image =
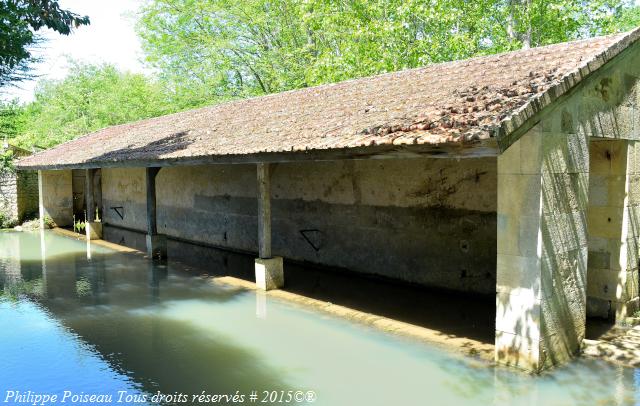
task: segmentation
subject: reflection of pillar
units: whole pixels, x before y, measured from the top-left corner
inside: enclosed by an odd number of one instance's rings
[[[158,261],[147,261],[148,267],[149,289],[151,302],[155,303],[159,302],[160,292],[160,282],[168,278],[168,270],[166,264]]]
[[[255,260],[255,271],[256,283],[259,289],[268,290],[281,288],[284,284],[283,265],[283,261],[281,257],[272,257],[271,246],[271,212],[270,189],[270,166],[266,163],[258,163],[257,168],[258,206],[258,236],[259,258]]]
[[[41,227],[40,234],[40,240],[41,256],[42,278],[42,294],[43,298],[47,298],[48,296],[47,274],[46,257],[45,233],[45,230]]]
[[[261,319],[266,319],[267,315],[267,301],[266,292],[260,290],[256,290],[256,316]]]
[[[578,353],[585,333],[586,313],[587,224],[586,213],[588,198],[589,169],[588,138],[582,135],[545,132],[536,127],[513,144],[498,157],[497,278],[495,356],[498,363],[516,366],[527,370],[534,371],[565,362]]]
[[[91,242],[90,233],[87,229],[86,248],[86,252],[87,260],[91,261],[92,257],[91,248]]]
[[[86,210],[86,226],[85,228],[87,241],[94,239],[94,240],[102,238],[102,224],[95,221],[95,213],[96,209],[94,195],[95,197],[94,183],[95,185],[94,179],[96,171],[95,169],[87,169],[85,175],[85,188]],[[90,259],[90,251],[88,251],[87,257]]]
[[[166,236],[157,234],[157,212],[156,189],[156,178],[161,168],[151,168],[146,168],[146,191],[147,213],[147,227],[146,244],[148,256],[154,259],[164,259],[167,255],[167,245]]]

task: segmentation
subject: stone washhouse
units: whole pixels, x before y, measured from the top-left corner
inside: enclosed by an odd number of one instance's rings
[[[154,256],[166,255],[166,237],[256,254],[256,283],[265,290],[283,285],[283,259],[330,266],[348,272],[381,276],[425,286],[496,296],[495,358],[498,363],[536,371],[565,362],[579,352],[587,314],[619,320],[638,310],[640,199],[640,29],[626,33],[460,61],[226,103],[104,129],[19,161],[19,170],[39,170],[40,212],[62,226],[70,226],[80,188],[90,223],[96,206],[100,207],[102,223],[92,222],[87,233],[97,239],[103,225],[145,232],[148,252]]]

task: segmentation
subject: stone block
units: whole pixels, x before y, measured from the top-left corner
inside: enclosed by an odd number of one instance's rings
[[[599,207],[589,207],[587,214],[589,236],[595,236],[604,238],[620,240],[623,224],[623,207],[616,207],[603,206]]]
[[[579,355],[582,341],[584,334],[579,337],[574,337],[559,333],[546,335],[542,338],[540,344],[540,369],[545,369],[566,363],[575,357]],[[571,334],[571,327],[569,325],[563,332]]]
[[[509,293],[496,293],[496,331],[509,333],[524,337],[528,337],[532,340],[537,340],[540,336],[540,301],[535,297],[534,292],[530,289],[523,288],[519,289],[514,289]]]
[[[521,139],[517,141],[511,145],[503,152],[498,156],[497,171],[499,176],[505,174],[520,174],[521,148]],[[525,135],[523,138],[527,137]]]
[[[593,173],[589,173],[589,192],[588,201],[590,206],[607,206],[609,203],[608,192],[609,194],[608,175],[594,175]]]
[[[538,299],[540,298],[540,275],[541,263],[540,259],[535,256],[531,257],[527,257],[499,254],[497,256],[497,277],[496,288],[498,293],[523,294]]]
[[[629,177],[628,194],[628,205],[640,205],[640,176],[634,175]]]
[[[542,132],[536,127],[533,128],[516,143],[520,145],[520,158],[519,162],[521,174],[540,174],[542,169],[542,141],[543,137]]]
[[[621,271],[605,269],[590,268],[587,274],[587,293],[588,297],[610,300],[619,300],[622,294],[623,286]]]
[[[576,134],[544,133],[542,143],[542,170],[551,173],[588,173],[589,169],[589,159],[588,140],[586,136]]]
[[[586,213],[582,211],[564,214],[545,214],[541,223],[541,228],[543,249],[550,255],[572,251],[583,247],[587,247],[587,224]]]
[[[635,106],[625,105],[623,98],[623,93],[618,90],[618,94],[610,100],[603,100],[600,94],[595,93],[591,94],[585,94],[580,101],[579,120],[581,126],[580,131],[588,134],[594,137],[624,139],[633,139],[638,136],[635,133],[636,117]]]
[[[540,175],[502,174],[498,175],[498,213],[505,214],[511,214],[519,216],[532,216],[539,215],[540,207],[540,189],[542,185],[542,180]]]
[[[166,236],[160,234],[152,235],[146,234],[146,242],[147,254],[150,258],[155,259],[166,259],[167,255],[167,240]]]
[[[547,247],[543,247],[541,260],[541,264],[543,283],[543,289],[547,290],[550,286],[547,282],[557,283],[563,285],[572,279],[579,279],[583,278],[587,271],[588,255],[588,247],[584,246],[576,249],[564,252],[557,252],[552,250]],[[556,279],[555,281],[543,280],[549,276]],[[580,283],[580,280],[575,283]],[[570,283],[574,283],[572,280]]]
[[[269,290],[278,289],[284,286],[283,260],[282,257],[274,257],[266,259],[259,258],[255,259],[255,272],[256,284],[259,289],[267,291]]]
[[[591,138],[589,143],[590,157],[590,175],[625,175],[627,170],[627,161],[628,157],[627,144],[627,140],[600,140],[596,138]]]
[[[640,141],[628,141],[628,172],[632,175],[636,175],[640,174]]]
[[[611,300],[597,298],[591,297],[587,297],[587,317],[596,317],[600,318],[607,319],[614,317],[614,310],[612,314],[612,304]]]
[[[88,222],[87,221],[85,231],[86,229],[86,235],[87,239],[92,240],[97,240],[102,239],[103,231],[102,223],[98,222]]]
[[[591,249],[588,253],[588,269],[610,269],[612,261],[611,256],[611,252],[605,251],[591,251]]]
[[[530,372],[539,372],[541,367],[540,360],[540,344],[539,340],[533,340],[529,337],[521,336],[514,334],[498,331],[496,331],[495,348],[495,360],[498,364],[515,367]]]
[[[568,213],[587,209],[588,196],[589,190],[589,175],[584,173],[544,173],[542,183],[542,191],[543,213]]]
[[[497,228],[497,253],[501,254],[525,257],[536,256],[539,250],[538,243],[538,238],[540,223],[539,217],[535,216],[526,216],[506,215],[498,214],[497,219],[498,223]]]

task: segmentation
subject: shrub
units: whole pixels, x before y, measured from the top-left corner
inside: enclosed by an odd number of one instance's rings
[[[4,212],[0,212],[0,229],[5,228],[11,228],[15,226],[16,222],[5,213]]]

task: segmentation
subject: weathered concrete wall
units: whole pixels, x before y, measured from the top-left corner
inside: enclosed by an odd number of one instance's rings
[[[103,222],[118,226],[131,228],[142,231],[146,230],[146,199],[145,172],[144,168],[104,168],[102,171],[102,198]],[[183,187],[191,183],[187,178],[174,192],[176,196],[181,196]]]
[[[21,171],[19,172],[7,172],[0,175],[0,212],[13,223],[17,223],[24,220],[29,217],[36,217],[38,210],[38,195],[37,172],[29,171]]]
[[[426,285],[486,293],[495,292],[496,159],[483,158],[456,161],[429,159],[368,161],[343,161],[277,164],[272,167],[273,253],[288,258],[389,277]],[[162,169],[157,178],[158,233],[235,249],[257,252],[256,165],[216,165],[197,167],[175,167]],[[102,188],[106,223],[146,230],[144,170],[103,169]],[[123,220],[109,206],[123,206]]]
[[[41,171],[42,194],[41,199],[43,207],[42,207],[44,216],[48,216],[59,226],[71,226],[73,223],[73,202],[72,179],[72,174],[71,170],[52,170],[50,171]]]

